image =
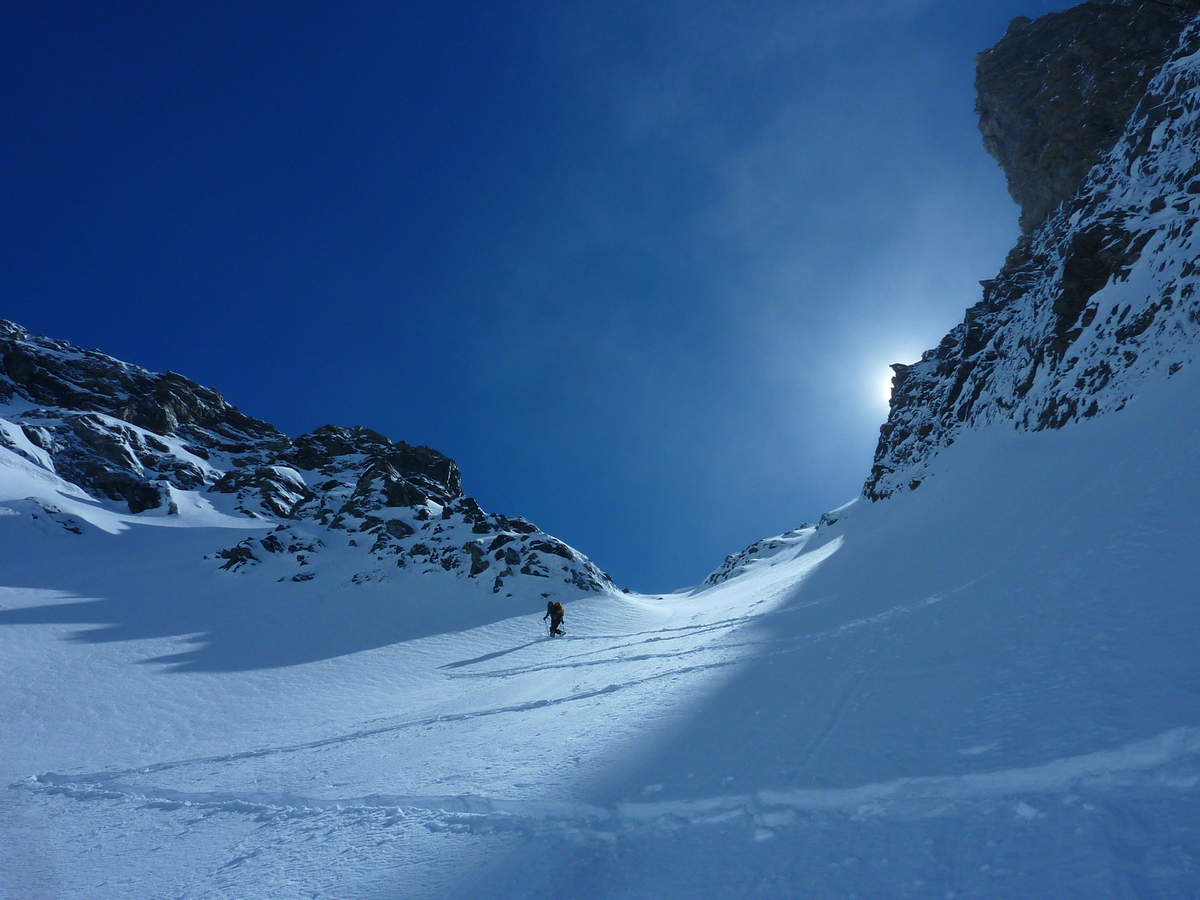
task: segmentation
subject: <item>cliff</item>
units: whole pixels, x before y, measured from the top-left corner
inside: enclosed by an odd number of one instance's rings
[[[1196,4],[1177,2],[1152,11],[1146,3],[1128,7],[1089,3],[1033,22],[1018,21],[998,46],[980,59],[981,112],[981,126],[1006,167],[1015,195],[1027,196],[1023,220],[1031,226],[1051,203],[1059,203],[1053,213],[1016,244],[997,277],[983,282],[983,298],[966,311],[964,320],[913,366],[896,365],[890,414],[882,430],[865,494],[871,500],[916,487],[931,473],[931,459],[962,430],[1006,422],[1019,429],[1040,430],[1123,409],[1145,378],[1169,377],[1195,360],[1200,318],[1197,302],[1200,202],[1200,25],[1184,17]],[[1163,65],[1151,73],[1152,46],[1178,23]],[[1008,127],[1023,92],[1031,93],[1024,116],[1031,128]],[[1074,175],[1098,154],[1080,184],[1059,204]],[[1130,109],[1111,147],[1104,134]],[[1012,66],[1011,86],[1001,89],[1006,66]],[[1077,87],[1073,106],[1061,99]],[[1108,53],[1084,50],[1107,45]]]
[[[1200,0],[1154,0],[1150,2],[1088,3],[1032,21],[1023,17],[1014,19],[1002,41],[977,57],[977,110],[984,146],[1005,171],[1011,196],[1021,206],[1021,228],[1027,233],[1044,221],[1061,202],[1073,196],[1094,164],[1116,142],[1151,78],[1170,54],[1184,25],[1200,8]]]

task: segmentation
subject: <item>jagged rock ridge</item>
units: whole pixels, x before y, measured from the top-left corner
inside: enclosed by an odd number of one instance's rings
[[[275,527],[252,534],[232,547],[214,550],[213,558],[225,569],[245,572],[261,567],[275,578],[302,581],[316,577],[329,554],[357,559],[355,581],[384,579],[397,569],[452,573],[484,583],[497,593],[526,578],[549,594],[565,586],[586,591],[610,590],[612,581],[582,554],[523,519],[487,513],[463,491],[457,464],[434,449],[391,440],[368,428],[325,426],[294,439],[230,406],[219,393],[172,372],[159,374],[65,342],[31,335],[15,323],[0,320],[0,448],[85,491],[89,496],[124,505],[131,514],[176,515],[186,499],[201,495],[208,504]],[[47,516],[73,532],[82,529],[78,521],[44,509]]]
[[[1200,233],[1200,0],[1089,3],[1035,20],[1017,19],[997,47],[979,56],[979,111],[985,144],[1005,169],[1026,230],[996,277],[983,282],[983,296],[945,338],[914,365],[895,365],[891,406],[863,493],[872,502],[918,486],[935,471],[933,459],[964,430],[1005,422],[1027,431],[1054,428],[1123,408],[1147,379],[1169,377],[1196,359],[1200,332]],[[713,585],[792,553],[793,545],[828,535],[854,503],[821,517],[819,524],[760,541],[727,559],[704,583]]]
[[[952,443],[960,430],[1005,420],[1022,429],[1058,428],[1079,419],[1121,409],[1146,377],[1167,377],[1195,359],[1200,319],[1197,297],[1200,234],[1200,21],[1192,21],[1179,35],[1168,61],[1152,76],[1118,140],[1089,172],[1080,189],[1034,232],[1021,238],[996,278],[983,282],[983,299],[968,310],[963,321],[913,366],[896,365],[890,416],[883,427],[865,494],[875,500],[921,483],[937,450]],[[1082,13],[1095,14],[1099,6],[1084,3]],[[1045,60],[1044,70],[1054,71],[1054,60]]]

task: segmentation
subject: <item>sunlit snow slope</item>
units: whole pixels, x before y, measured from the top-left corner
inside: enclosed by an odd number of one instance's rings
[[[568,605],[566,639],[543,638],[539,597],[515,598],[490,622],[467,628],[458,616],[465,582],[424,578],[337,592],[312,584],[254,582],[210,569],[172,529],[43,534],[17,514],[0,518],[6,565],[0,599],[3,734],[0,866],[6,896],[154,897],[1191,896],[1200,884],[1200,673],[1196,624],[1199,382],[1186,370],[1134,399],[1124,412],[1051,433],[979,430],[942,452],[938,477],[919,491],[876,504],[853,504],[771,557],[715,587],[664,598],[589,594]],[[191,539],[199,547],[213,538],[198,527]]]

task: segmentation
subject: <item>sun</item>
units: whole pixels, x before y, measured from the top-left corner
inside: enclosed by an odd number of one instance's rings
[[[859,374],[857,383],[858,393],[864,412],[868,412],[872,416],[890,414],[891,404],[893,396],[892,382],[895,375],[891,365],[901,362],[906,366],[911,366],[921,359],[921,352],[911,352],[902,347],[886,354],[876,353],[861,359],[858,369]]]
[[[881,406],[885,408],[889,408],[892,394],[892,383],[894,374],[889,368],[885,374],[879,378],[877,392],[877,399]]]

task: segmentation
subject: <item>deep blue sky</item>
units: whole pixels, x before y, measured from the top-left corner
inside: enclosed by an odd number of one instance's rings
[[[368,425],[395,438],[430,445],[458,459],[466,487],[488,510],[525,515],[590,555],[626,586],[659,591],[698,582],[726,553],[815,517],[858,494],[875,445],[888,362],[912,360],[961,318],[1016,236],[1016,212],[975,131],[973,54],[998,40],[1010,19],[1071,6],[1042,0],[949,0],[493,3],[26,4],[6,17],[0,63],[5,93],[3,269],[6,299],[0,317],[159,370],[174,369],[221,390],[231,402],[295,435],[327,422]]]

